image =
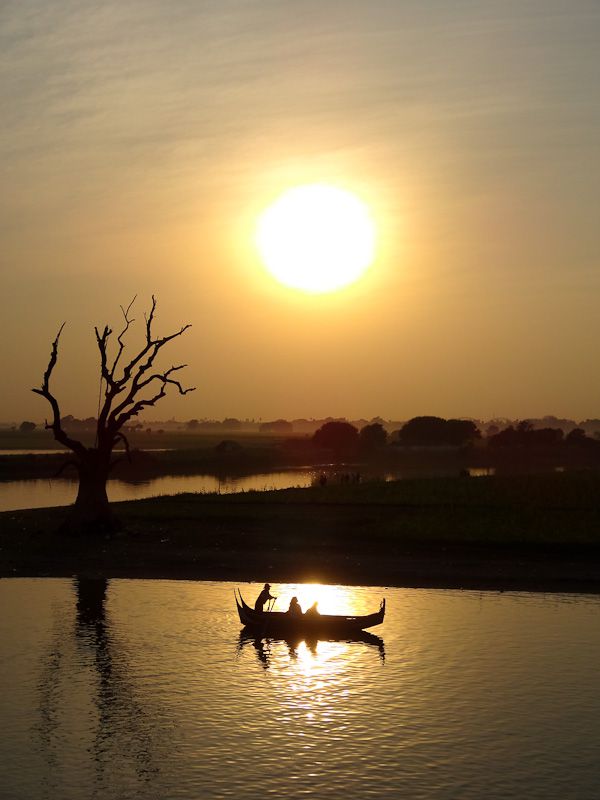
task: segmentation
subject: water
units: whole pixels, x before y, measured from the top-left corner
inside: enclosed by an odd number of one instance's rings
[[[221,479],[216,476],[206,474],[178,476],[164,476],[150,480],[134,483],[111,479],[107,483],[107,491],[110,502],[140,499],[162,495],[171,495],[184,492],[195,492],[202,493],[211,492],[230,493],[254,490],[260,491],[293,487],[309,487],[315,476],[314,470],[288,470]],[[73,503],[77,493],[77,481],[59,479],[45,480],[28,480],[0,482],[0,512],[19,509],[61,506]]]
[[[70,455],[71,451],[65,448],[24,449],[18,449],[0,448],[0,456],[13,456],[36,455],[56,455],[61,454],[66,456]],[[144,452],[169,452],[175,448],[144,448]],[[123,449],[115,448],[113,452],[116,453],[123,454],[127,451]]]
[[[0,690],[0,782],[2,797],[13,800],[45,798],[320,798],[529,798],[597,798],[600,775],[596,746],[600,728],[600,694],[597,668],[600,657],[599,598],[586,596],[506,594],[387,589],[388,614],[374,641],[299,643],[240,640],[231,584],[157,581],[110,581],[103,604],[102,586],[81,584],[78,607],[74,581],[53,579],[0,580]],[[283,607],[294,593],[304,606],[318,598],[322,612],[375,611],[385,590],[366,588],[273,585]],[[258,585],[241,587],[248,600],[256,595]]]

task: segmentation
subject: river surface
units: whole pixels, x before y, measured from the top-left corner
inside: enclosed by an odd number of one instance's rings
[[[229,493],[310,486],[315,477],[315,470],[287,470],[221,479],[216,476],[206,474],[178,476],[164,476],[135,483],[112,479],[107,482],[107,494],[111,502],[134,500],[163,495],[172,495],[185,492],[208,493],[212,492]],[[0,482],[0,511],[5,511],[29,508],[39,508],[68,505],[74,502],[77,492],[77,481],[62,479],[34,479],[28,480]]]
[[[322,612],[375,612],[384,593],[387,599],[387,618],[369,641],[292,642],[241,638],[230,583],[112,580],[108,583],[57,579],[0,579],[0,712],[0,793],[4,800],[168,798],[297,798],[526,799],[592,800],[598,797],[600,717],[600,598],[590,596],[506,594],[308,585],[272,585],[281,608],[296,594],[304,608],[317,598]],[[259,585],[241,586],[246,599],[255,598]]]

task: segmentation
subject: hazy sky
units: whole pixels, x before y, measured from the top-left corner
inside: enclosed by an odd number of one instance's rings
[[[64,412],[86,417],[96,413],[98,386],[93,324],[119,323],[119,306],[138,293],[138,319],[154,291],[159,300],[157,330],[163,333],[190,321],[194,328],[172,346],[166,362],[188,362],[187,382],[199,388],[191,395],[166,399],[151,418],[350,416],[405,418],[418,414],[527,417],[551,413],[579,418],[600,416],[600,219],[600,3],[596,0],[184,0],[55,1],[5,0],[0,6],[0,88],[1,368],[0,420],[44,419],[46,403],[28,390],[39,384],[58,325],[67,319],[54,386]],[[356,191],[369,206],[378,228],[378,258],[361,282],[330,296],[305,296],[276,284],[262,267],[253,244],[255,217],[283,189],[318,180]]]

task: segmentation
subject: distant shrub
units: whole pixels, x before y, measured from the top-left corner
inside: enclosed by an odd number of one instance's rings
[[[448,420],[433,416],[421,416],[409,420],[398,433],[399,444],[425,446],[460,446],[470,443],[479,438],[481,434],[475,423],[469,420],[452,419]]]
[[[347,422],[339,421],[332,421],[326,423],[317,430],[313,436],[313,441],[317,446],[332,450],[337,454],[349,454],[354,451],[358,443],[359,437],[357,428]]]
[[[268,432],[285,434],[292,433],[294,429],[292,423],[284,419],[277,419],[279,420],[270,421],[263,423],[259,426],[259,432]]]
[[[366,450],[375,450],[384,447],[387,441],[387,432],[381,423],[372,423],[361,428],[359,436],[361,447]]]
[[[215,446],[215,452],[221,455],[225,454],[238,453],[243,449],[240,443],[233,440],[222,440],[219,444]]]

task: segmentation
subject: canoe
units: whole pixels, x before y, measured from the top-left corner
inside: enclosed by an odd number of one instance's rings
[[[358,616],[334,615],[291,615],[285,612],[272,612],[267,611],[259,612],[247,605],[238,589],[235,593],[236,604],[240,621],[244,627],[259,632],[263,635],[270,634],[312,636],[316,638],[325,635],[342,635],[355,633],[382,623],[385,615],[385,598],[381,603],[379,610],[373,614]]]

